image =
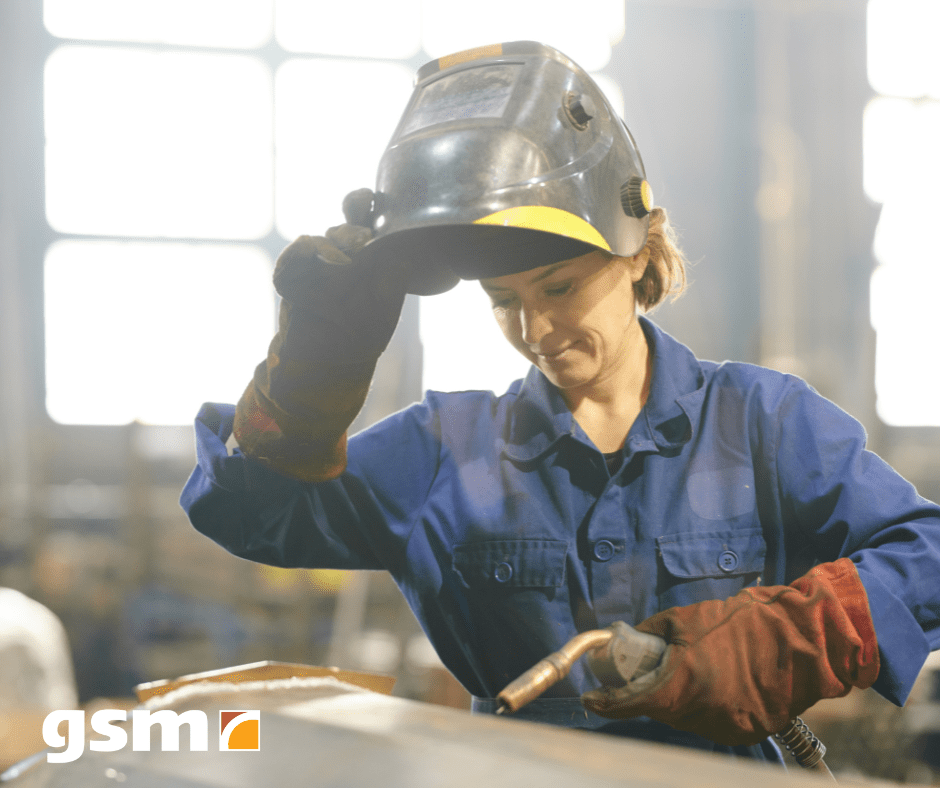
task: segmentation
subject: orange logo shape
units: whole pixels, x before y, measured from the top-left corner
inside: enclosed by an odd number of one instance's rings
[[[220,732],[219,745],[220,751],[228,751],[241,750],[256,751],[260,750],[260,710],[220,710],[219,715],[219,728]]]

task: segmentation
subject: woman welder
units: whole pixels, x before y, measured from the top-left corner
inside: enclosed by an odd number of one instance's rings
[[[380,165],[377,190],[352,193],[343,204],[348,224],[293,242],[278,259],[273,282],[283,298],[278,333],[237,407],[206,404],[196,420],[199,462],[181,498],[194,526],[240,557],[281,566],[383,569],[391,572],[446,666],[473,695],[476,711],[493,711],[493,699],[509,682],[580,632],[624,621],[669,642],[662,666],[642,688],[605,689],[583,664],[524,711],[526,718],[776,761],[780,754],[767,738],[816,701],[870,686],[897,704],[903,703],[929,651],[940,644],[940,510],[869,451],[862,426],[797,378],[747,364],[703,362],[642,315],[684,286],[684,269],[664,212],[653,205],[634,140],[589,77],[562,54],[541,44],[514,42],[442,58],[421,69],[412,99]],[[346,430],[361,407],[377,360],[394,330],[406,292],[429,294],[449,289],[459,277],[481,280],[505,337],[533,366],[501,396],[482,391],[435,393],[346,441]],[[224,445],[234,427],[239,447],[230,456]]]

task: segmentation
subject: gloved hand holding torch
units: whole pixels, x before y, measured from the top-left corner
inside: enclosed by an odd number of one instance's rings
[[[516,711],[566,675],[577,658],[587,652],[590,668],[606,686],[581,695],[583,706],[601,716],[620,719],[645,716],[724,745],[753,745],[788,728],[792,719],[822,699],[843,696],[853,687],[868,688],[879,674],[878,648],[866,594],[852,560],[845,558],[818,566],[788,586],[749,587],[727,600],[711,600],[669,609],[647,619],[633,628],[619,621],[604,630],[585,631],[510,684],[498,695],[503,711]]]
[[[854,687],[870,687],[879,673],[878,647],[865,592],[852,560],[845,558],[818,566],[788,586],[751,587],[726,600],[711,600],[663,611],[638,624],[635,630],[662,638],[668,644],[659,667],[627,684],[590,691],[581,696],[585,708],[610,719],[645,716],[725,745],[752,745],[782,730],[789,721],[822,699],[844,696]]]

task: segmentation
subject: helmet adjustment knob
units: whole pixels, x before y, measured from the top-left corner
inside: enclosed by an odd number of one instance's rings
[[[648,182],[639,176],[634,175],[621,186],[621,202],[624,212],[628,215],[638,218],[642,218],[649,214],[654,206],[652,190]]]
[[[570,91],[565,94],[564,107],[567,115],[574,126],[580,130],[586,129],[590,120],[596,115],[596,108],[592,99],[584,94]]]

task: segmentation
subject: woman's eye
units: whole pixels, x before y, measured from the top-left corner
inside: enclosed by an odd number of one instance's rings
[[[564,295],[571,291],[572,287],[571,281],[563,284],[548,288],[545,291],[547,295],[556,297]]]

